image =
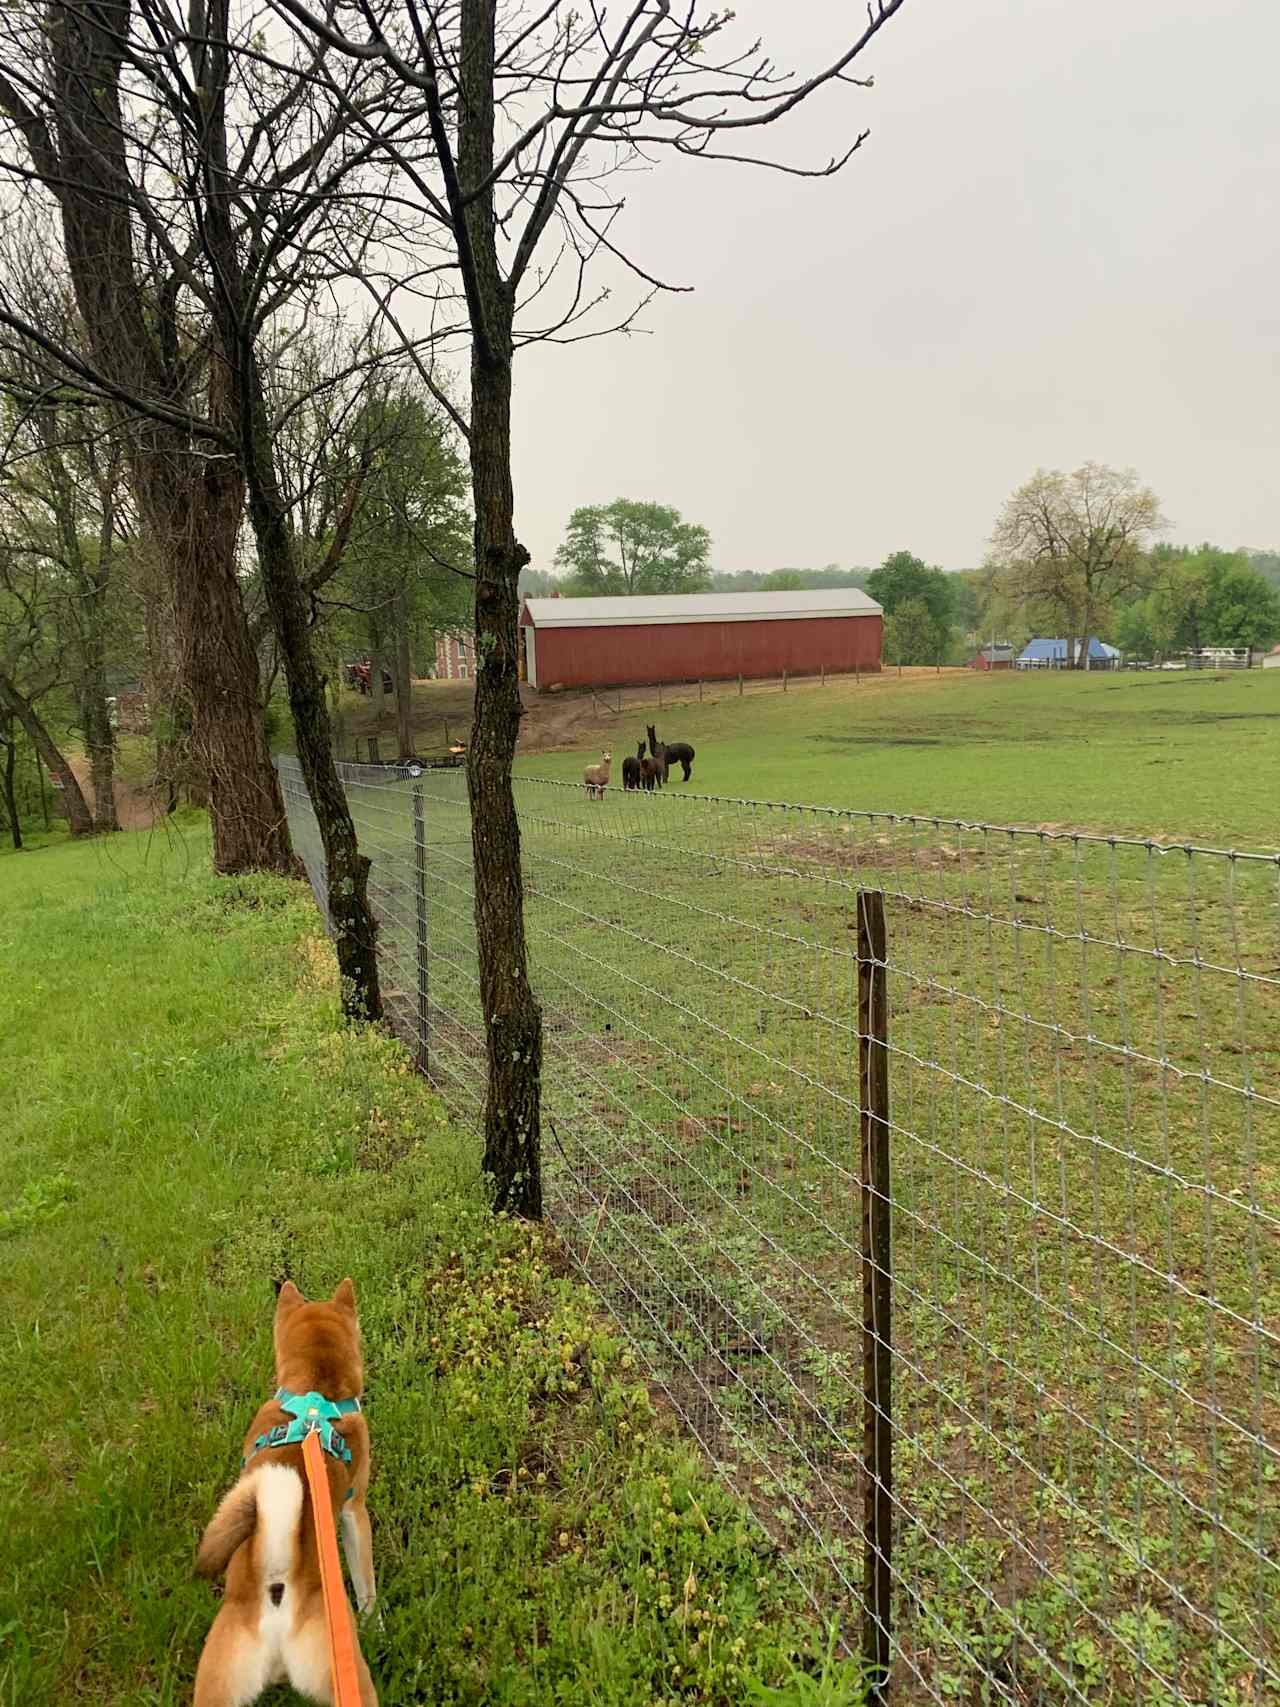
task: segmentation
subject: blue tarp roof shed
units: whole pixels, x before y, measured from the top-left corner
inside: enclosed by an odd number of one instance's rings
[[[1019,656],[1018,663],[1066,662],[1068,641],[1062,638],[1037,638],[1030,641]],[[1120,656],[1117,649],[1091,636],[1088,655],[1091,660],[1104,661]]]

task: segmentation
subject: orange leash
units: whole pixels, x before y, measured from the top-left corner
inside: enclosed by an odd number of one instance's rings
[[[334,1707],[360,1707],[361,1701],[351,1614],[343,1580],[323,1451],[317,1433],[306,1434],[303,1443],[303,1454],[316,1530],[322,1590],[329,1641]]]

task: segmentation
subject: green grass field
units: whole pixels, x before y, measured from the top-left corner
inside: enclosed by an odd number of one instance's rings
[[[524,774],[580,779],[582,764],[596,760],[603,744],[613,750],[616,772],[652,720],[662,738],[689,740],[697,750],[692,787],[707,793],[1024,824],[1052,823],[1170,837],[1192,836],[1222,846],[1275,846],[1278,835],[1275,800],[1280,732],[1280,670],[1215,675],[1199,672],[1069,676],[1037,673],[891,672],[856,685],[848,678],[793,683],[785,695],[775,684],[738,698],[734,684],[707,685],[705,701],[668,689],[663,710],[627,703],[616,717],[597,712],[574,737],[575,751],[522,752],[518,767]]]
[[[171,838],[133,834],[0,862],[0,1101],[10,1111],[0,1163],[0,1259],[8,1317],[0,1373],[8,1393],[0,1537],[0,1699],[10,1707],[184,1703],[216,1599],[191,1571],[197,1535],[237,1468],[238,1439],[269,1382],[272,1285],[288,1275],[315,1292],[351,1272],[361,1299],[375,1455],[371,1500],[383,1614],[363,1638],[384,1703],[629,1704],[661,1700],[805,1702],[824,1666],[825,1644],[782,1561],[655,1414],[625,1350],[562,1271],[553,1241],[488,1214],[476,1176],[476,1151],[388,1038],[338,1025],[333,962],[301,885],[209,876],[207,833],[189,825]],[[830,1703],[857,1700],[857,1679],[849,1667],[827,1667]]]
[[[1274,837],[1269,722],[1280,713],[1280,683],[1250,677],[942,678],[831,685],[664,710],[659,728],[699,747],[693,784],[590,803],[576,780],[591,747],[523,756],[518,788],[534,981],[546,1009],[549,1196],[578,1260],[628,1324],[677,1409],[777,1533],[790,1535],[797,1569],[837,1603],[858,1580],[861,1277],[857,1215],[857,1022],[852,928],[859,886],[886,892],[891,996],[901,1665],[903,1699],[1246,1703],[1275,1698],[1280,1670],[1276,1261],[1280,1216],[1280,966],[1277,863],[1187,856],[1179,840],[1255,849]],[[469,841],[461,776],[426,773],[432,1072],[462,1112],[475,1109],[480,1085]],[[391,979],[413,1009],[413,881],[405,788],[370,779],[352,790],[369,833]],[[698,799],[713,792],[746,799],[815,798],[854,808],[1122,831],[1175,843],[1171,850]]]

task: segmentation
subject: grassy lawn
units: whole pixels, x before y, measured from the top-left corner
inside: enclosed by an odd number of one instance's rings
[[[525,774],[580,779],[582,765],[610,745],[616,773],[652,721],[663,739],[688,740],[698,749],[691,786],[706,793],[1025,824],[1055,823],[1164,836],[1195,836],[1219,845],[1274,846],[1276,749],[1280,733],[1280,670],[1212,674],[1206,672],[1084,675],[913,671],[865,678],[859,687],[846,678],[792,684],[785,695],[774,685],[738,699],[735,685],[708,685],[703,703],[679,690],[668,690],[663,711],[626,702],[620,715],[597,713],[573,735],[573,752],[523,751],[518,765]]]
[[[8,1315],[0,1372],[8,1391],[0,1554],[0,1700],[7,1705],[183,1703],[215,1599],[191,1574],[197,1535],[236,1469],[237,1440],[270,1378],[271,1283],[289,1275],[314,1292],[354,1275],[366,1340],[376,1467],[371,1499],[383,1618],[364,1637],[383,1703],[604,1703],[805,1701],[794,1665],[819,1672],[824,1645],[782,1560],[674,1438],[637,1382],[630,1355],[606,1330],[540,1234],[489,1216],[476,1180],[475,1151],[389,1039],[336,1024],[333,965],[301,886],[210,877],[206,834],[190,822],[168,836],[129,835],[0,861],[0,1099],[10,1113],[0,1165],[0,1253]],[[848,1667],[823,1700],[858,1699]]]

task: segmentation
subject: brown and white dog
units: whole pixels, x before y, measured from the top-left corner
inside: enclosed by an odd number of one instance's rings
[[[269,1685],[287,1681],[297,1692],[317,1702],[331,1703],[332,1689],[317,1543],[300,1441],[275,1445],[261,1443],[273,1428],[281,1434],[294,1417],[275,1397],[261,1406],[245,1438],[243,1473],[206,1528],[197,1557],[197,1570],[211,1576],[227,1571],[225,1596],[202,1653],[195,1684],[194,1707],[249,1707]],[[363,1374],[354,1288],[347,1278],[327,1301],[307,1303],[291,1281],[279,1293],[274,1328],[276,1384],[286,1396],[319,1394],[332,1401],[361,1399]],[[350,1463],[326,1448],[325,1461],[335,1524],[340,1515],[343,1545],[361,1613],[368,1612],[376,1598],[370,1525],[365,1502],[369,1473],[369,1435],[363,1411],[353,1407],[331,1425],[350,1453]],[[377,1707],[377,1695],[356,1638],[362,1707]]]

